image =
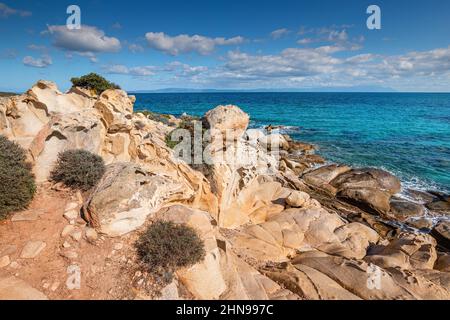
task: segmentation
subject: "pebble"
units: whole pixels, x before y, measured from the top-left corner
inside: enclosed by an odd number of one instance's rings
[[[6,256],[1,257],[0,260],[0,268],[6,267],[6,266],[10,265],[10,260],[9,256],[6,255]]]
[[[62,248],[70,248],[71,246],[69,242],[65,241],[62,246],[64,247]]]
[[[42,241],[29,241],[25,246],[22,251],[20,257],[20,258],[25,259],[32,259],[38,256],[46,246],[46,243]]]
[[[20,268],[20,264],[19,264],[15,261],[14,261],[10,263],[9,267],[15,269],[16,269]]]
[[[78,218],[79,214],[80,213],[76,210],[69,210],[71,211],[66,211],[64,214],[64,216],[67,220],[71,222],[72,225],[72,221],[76,220]]]
[[[80,241],[82,237],[82,232],[80,231],[76,231],[78,232],[74,232],[70,235],[73,240],[78,242],[79,241]]]
[[[89,242],[94,242],[98,239],[98,235],[95,229],[91,228],[86,228],[85,234],[86,238]]]
[[[50,288],[50,290],[54,292],[55,291],[57,290],[60,284],[57,280],[56,282],[54,282]]]
[[[72,225],[66,225],[63,230],[61,234],[62,237],[65,237],[72,233],[75,229],[76,228]]]
[[[61,257],[62,256],[66,258],[71,260],[76,259],[78,258],[78,254],[74,251],[72,250],[68,250],[70,251],[65,251],[61,253]]]
[[[123,247],[123,243],[115,243],[113,247],[113,249],[118,251],[122,249]]]
[[[68,203],[66,206],[64,211],[66,212],[69,211],[74,210],[78,208],[78,203],[74,202],[70,202],[72,203]]]

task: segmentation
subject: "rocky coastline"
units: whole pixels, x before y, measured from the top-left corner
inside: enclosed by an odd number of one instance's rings
[[[236,106],[215,106],[201,119],[212,132],[233,134],[231,141],[211,141],[212,164],[198,167],[184,162],[167,143],[167,137],[176,128],[186,125],[186,120],[171,116],[157,117],[133,111],[134,97],[121,90],[107,90],[99,96],[85,89],[74,87],[66,93],[61,93],[53,82],[40,81],[22,96],[0,97],[0,133],[26,149],[40,190],[29,208],[0,223],[0,299],[242,299],[259,300],[276,299],[313,300],[346,299],[450,299],[450,195],[403,189],[408,198],[400,197],[401,181],[390,173],[374,168],[352,168],[344,164],[329,164],[315,152],[314,146],[277,133],[248,129],[249,116]],[[197,230],[204,243],[206,255],[202,262],[177,271],[171,284],[162,283],[140,268],[133,245],[140,231],[152,222],[160,220],[186,224]],[[62,185],[49,182],[49,174],[59,153],[70,149],[83,149],[101,156],[107,164],[106,173],[94,189],[87,193],[74,192]],[[235,157],[237,150],[258,155],[252,163],[218,161],[219,153]],[[70,289],[68,267],[81,269],[80,288]]]

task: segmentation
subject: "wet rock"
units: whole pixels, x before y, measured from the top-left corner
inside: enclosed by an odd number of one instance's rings
[[[450,201],[446,200],[440,200],[436,201],[426,204],[426,207],[430,210],[432,211],[450,215]]]
[[[420,230],[422,231],[429,232],[433,227],[433,220],[430,218],[421,218],[417,219],[409,219],[405,221],[407,225]]]
[[[46,243],[42,241],[29,241],[22,250],[20,257],[20,258],[25,259],[32,259],[36,257],[45,249],[46,245]]]
[[[394,216],[400,220],[404,220],[410,217],[420,217],[424,215],[425,213],[425,208],[423,205],[407,201],[407,200],[398,199],[394,199],[390,201],[391,214],[395,215]]]

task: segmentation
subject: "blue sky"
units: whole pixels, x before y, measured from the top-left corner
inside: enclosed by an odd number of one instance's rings
[[[0,90],[24,91],[39,79],[54,80],[63,91],[70,87],[70,78],[90,72],[97,72],[117,83],[127,90],[147,90],[165,88],[268,89],[339,90],[391,88],[400,91],[450,91],[450,0],[417,0],[373,1],[357,0],[235,1],[226,0],[191,1],[48,1],[44,0],[14,1],[0,0]],[[371,3],[381,7],[382,30],[369,30],[366,25],[367,16],[366,9]],[[67,7],[76,3],[81,9],[82,30],[66,29]]]

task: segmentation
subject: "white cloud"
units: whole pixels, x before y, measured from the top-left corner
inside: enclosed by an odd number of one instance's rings
[[[93,53],[110,52],[118,52],[121,48],[121,42],[116,38],[106,36],[104,32],[93,26],[84,25],[79,29],[70,30],[64,25],[52,25],[43,33],[50,34],[53,39],[53,45],[62,49],[75,52],[89,52]]]
[[[291,32],[289,30],[285,28],[283,28],[275,30],[270,34],[273,39],[279,39],[284,36],[285,36]]]
[[[30,44],[29,46],[28,44],[28,49],[36,51],[45,51],[47,50],[46,46],[42,45]]]
[[[129,51],[132,51],[130,52],[135,53],[144,52],[144,49],[141,45],[137,44],[130,44],[128,47]]]
[[[242,43],[245,39],[239,36],[227,39],[221,37],[217,38],[213,38],[197,35],[192,36],[184,34],[172,37],[162,32],[156,33],[150,32],[145,35],[148,45],[152,48],[175,56],[183,53],[196,52],[203,55],[207,55],[213,52],[216,46],[235,45]]]
[[[151,76],[155,74],[156,67],[152,66],[143,66],[128,68],[127,66],[123,65],[111,65],[103,68],[104,69],[106,73],[113,74],[133,75],[134,76]]]
[[[24,65],[37,68],[45,68],[51,65],[52,65],[52,60],[50,56],[48,55],[43,55],[39,58],[33,58],[32,56],[28,56],[24,57],[23,62]]]
[[[21,17],[28,17],[32,15],[32,14],[30,11],[14,9],[10,7],[5,4],[0,2],[0,18],[6,18],[10,16],[17,15]]]

